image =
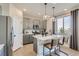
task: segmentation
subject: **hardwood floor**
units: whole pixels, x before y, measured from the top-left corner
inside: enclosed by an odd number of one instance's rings
[[[13,51],[13,56],[36,56],[36,54],[33,50],[33,44],[29,44],[25,45],[21,48],[14,52]]]
[[[25,45],[21,48],[14,52],[13,51],[13,56],[36,56],[36,54],[33,50],[33,44],[29,44]],[[65,52],[71,56],[79,56],[79,51],[76,51],[64,46],[61,46],[61,50]]]
[[[68,55],[73,56],[79,56],[79,51],[74,50],[69,48],[65,46],[61,46],[61,50],[67,53]]]

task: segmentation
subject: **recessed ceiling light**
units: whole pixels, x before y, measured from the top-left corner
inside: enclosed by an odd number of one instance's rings
[[[38,15],[41,15],[39,12]]]
[[[27,11],[27,9],[22,10],[25,11]]]
[[[69,9],[64,9],[64,11],[67,11]]]
[[[52,3],[55,4],[57,3]]]

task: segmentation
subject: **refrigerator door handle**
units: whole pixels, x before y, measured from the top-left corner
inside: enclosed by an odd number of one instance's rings
[[[13,43],[12,32],[11,33],[11,44],[10,42],[11,47],[13,47]]]

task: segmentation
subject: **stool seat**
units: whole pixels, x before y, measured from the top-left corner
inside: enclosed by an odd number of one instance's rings
[[[51,42],[43,44],[45,45],[43,46],[49,49],[49,54],[51,57],[51,51],[53,48],[55,53],[55,50],[54,46],[58,45],[58,40],[51,40]]]
[[[45,47],[49,49],[52,49],[51,43],[46,43],[48,44],[44,44]]]

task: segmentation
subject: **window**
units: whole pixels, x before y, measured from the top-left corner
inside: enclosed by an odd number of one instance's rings
[[[63,30],[63,18],[57,18],[57,32],[59,35],[62,31],[60,30]]]
[[[72,19],[71,21],[71,16],[67,16],[63,17],[57,18],[57,32],[56,30],[57,34],[64,34],[66,36],[64,41],[65,45],[69,47],[69,42],[71,34],[71,23]]]
[[[71,32],[71,16],[67,16],[65,17],[64,18],[64,30],[65,34],[70,34]]]
[[[71,27],[71,16],[65,16],[67,17],[63,17],[57,18],[57,34],[64,34],[71,33],[71,29],[70,31]]]

